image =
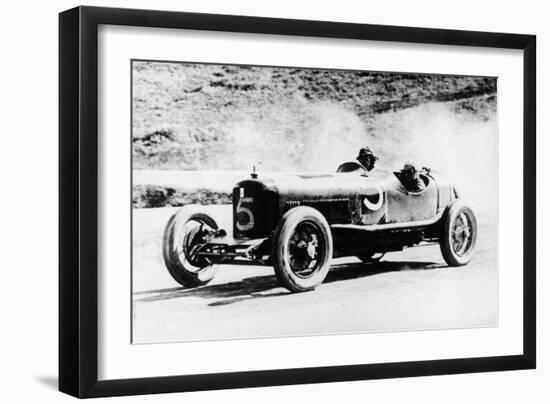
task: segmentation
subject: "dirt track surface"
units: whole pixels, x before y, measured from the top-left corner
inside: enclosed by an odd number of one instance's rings
[[[335,259],[325,282],[314,291],[294,295],[279,285],[271,267],[250,265],[243,261],[220,266],[218,273],[211,283],[200,288],[184,289],[171,278],[164,265],[161,253],[162,233],[165,223],[178,208],[160,208],[156,209],[135,209],[133,213],[133,343],[166,342],[342,333],[494,326],[498,324],[498,279],[495,228],[479,217],[480,226],[477,246],[474,258],[468,266],[456,268],[446,267],[437,245],[407,249],[402,252],[388,253],[380,263],[364,264],[353,258]],[[206,208],[224,228],[230,227],[230,206],[211,206]]]

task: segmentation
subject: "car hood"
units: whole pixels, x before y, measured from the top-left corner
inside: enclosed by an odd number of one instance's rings
[[[357,173],[330,173],[278,174],[263,177],[260,173],[257,178],[241,181],[236,186],[246,186],[246,183],[252,182],[256,183],[260,182],[265,188],[289,199],[303,199],[348,198],[354,195],[360,194],[364,195],[377,194],[384,191],[389,187],[393,187],[398,181],[393,173],[389,171],[377,170],[373,170],[368,175],[364,175]]]

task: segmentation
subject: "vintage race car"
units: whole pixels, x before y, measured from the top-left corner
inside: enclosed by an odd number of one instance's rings
[[[399,179],[400,172],[377,170],[367,173],[355,162],[341,164],[337,173],[325,174],[261,176],[253,173],[250,178],[238,182],[232,191],[233,227],[230,232],[220,228],[214,219],[197,205],[184,206],[171,217],[166,226],[163,239],[163,257],[168,270],[174,279],[185,287],[195,287],[208,283],[222,264],[237,258],[273,266],[280,282],[291,291],[300,292],[313,289],[323,282],[328,272],[332,257],[354,256],[365,262],[377,261],[385,253],[427,243],[439,243],[443,257],[449,266],[466,265],[471,259],[477,236],[477,222],[473,211],[460,198],[453,184],[445,176],[425,168],[419,176],[427,187],[420,193],[408,192]]]

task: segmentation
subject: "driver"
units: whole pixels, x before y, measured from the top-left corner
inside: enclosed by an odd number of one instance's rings
[[[423,191],[426,187],[425,183],[420,177],[420,170],[417,164],[414,160],[410,160],[405,163],[401,172],[401,181],[403,185],[407,190],[407,191],[417,193]]]
[[[374,170],[375,163],[378,159],[378,157],[374,155],[374,154],[369,147],[364,147],[362,148],[361,148],[357,157],[357,161],[365,168],[367,172],[370,172],[373,168]]]

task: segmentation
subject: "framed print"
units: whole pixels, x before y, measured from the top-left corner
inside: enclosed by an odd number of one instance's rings
[[[157,11],[80,7],[60,13],[60,266],[59,389],[78,398],[477,372],[534,368],[536,363],[535,212],[535,36],[525,35]]]

